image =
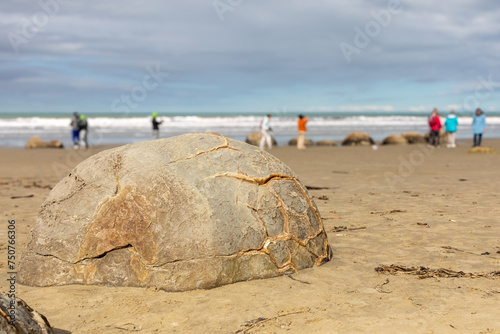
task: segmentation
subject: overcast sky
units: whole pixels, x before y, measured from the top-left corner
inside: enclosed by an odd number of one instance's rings
[[[400,0],[383,1],[365,0],[273,0],[134,0],[39,0],[1,0],[0,5],[0,112],[64,111],[135,112],[268,112],[277,109],[291,111],[428,111],[435,106],[446,112],[451,108],[467,111],[479,106],[487,110],[500,110],[500,3],[492,0]]]

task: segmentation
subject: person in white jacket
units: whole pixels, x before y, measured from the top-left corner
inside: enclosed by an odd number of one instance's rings
[[[268,149],[272,148],[272,138],[269,132],[272,131],[271,125],[270,123],[272,116],[268,114],[263,120],[260,125],[260,128],[262,135],[260,142],[260,145],[259,145],[261,149],[264,149],[265,143],[267,143]]]

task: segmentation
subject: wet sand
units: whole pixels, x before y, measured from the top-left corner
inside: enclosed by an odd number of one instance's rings
[[[439,272],[444,276],[462,271],[461,276],[486,274],[500,270],[500,154],[468,154],[470,141],[459,142],[456,149],[430,149],[423,145],[368,147],[314,147],[301,152],[292,147],[279,147],[270,151],[294,170],[304,185],[309,186],[322,215],[333,252],[333,260],[323,265],[288,276],[237,283],[213,289],[171,293],[152,289],[70,285],[40,288],[16,284],[16,294],[49,319],[57,333],[122,333],[136,331],[142,333],[233,333],[247,329],[249,333],[500,333],[500,277],[436,277],[422,278],[414,274],[376,272],[378,266],[420,267],[451,270]],[[40,206],[52,187],[79,162],[105,148],[101,147],[85,151],[47,149],[31,150],[0,148],[2,163],[0,167],[0,203],[3,215],[0,225],[0,278],[2,291],[7,288],[7,259],[6,240],[8,220],[16,220],[16,255],[20,257]],[[485,138],[484,145],[500,150],[500,141]],[[14,199],[11,196],[32,196]]]

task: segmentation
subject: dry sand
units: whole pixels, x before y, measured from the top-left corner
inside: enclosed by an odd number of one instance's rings
[[[467,154],[470,142],[465,142],[457,148],[429,150],[424,146],[389,146],[374,150],[370,147],[314,147],[301,152],[292,147],[280,147],[270,151],[294,170],[306,186],[326,188],[311,191],[322,215],[333,251],[333,260],[323,266],[301,271],[297,274],[269,279],[242,282],[209,290],[172,293],[150,289],[76,285],[40,288],[16,285],[16,294],[47,317],[57,333],[234,333],[249,327],[248,322],[268,319],[249,329],[250,333],[500,333],[500,278],[436,277],[422,279],[415,275],[376,273],[375,268],[381,265],[421,266],[480,274],[500,270],[500,154]],[[0,149],[2,160],[0,171],[0,203],[3,215],[0,225],[0,277],[2,291],[7,288],[7,263],[6,238],[8,219],[17,221],[16,248],[18,258],[26,244],[29,231],[35,220],[41,203],[58,180],[79,162],[104,148],[95,148],[86,152],[48,149],[28,150]],[[486,140],[484,144],[500,150],[500,140]],[[29,198],[10,199],[11,197],[33,195]],[[362,229],[343,230],[339,226]]]

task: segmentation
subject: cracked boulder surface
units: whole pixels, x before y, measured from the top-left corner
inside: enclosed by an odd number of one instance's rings
[[[196,133],[169,138],[132,144],[101,152],[82,162],[54,187],[43,204],[36,222],[31,232],[31,239],[22,257],[18,276],[22,285],[47,286],[69,284],[100,284],[117,286],[155,287],[169,291],[182,291],[201,288],[210,288],[245,280],[271,277],[322,264],[330,259],[331,251],[318,209],[305,188],[288,167],[272,155],[253,146],[212,133]]]

